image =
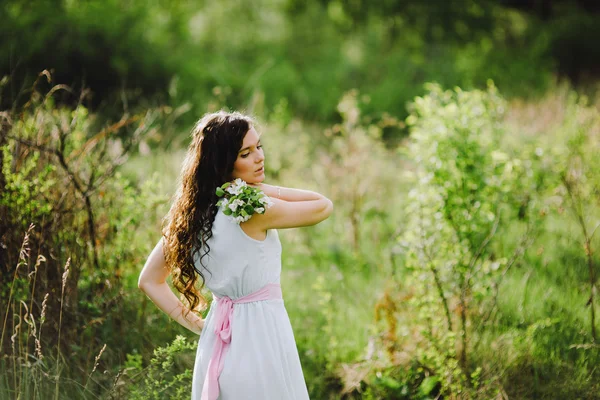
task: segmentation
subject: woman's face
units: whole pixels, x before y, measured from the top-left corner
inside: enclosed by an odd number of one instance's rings
[[[240,178],[248,183],[260,183],[265,179],[264,170],[264,154],[258,133],[251,127],[244,137],[242,148],[239,150],[237,158],[235,162],[232,175],[233,179]]]

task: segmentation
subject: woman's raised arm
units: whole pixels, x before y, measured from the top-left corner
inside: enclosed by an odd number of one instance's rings
[[[260,189],[268,196],[272,198],[278,198],[285,201],[292,202],[300,201],[317,200],[324,198],[321,194],[311,191],[307,190],[275,186],[267,184],[261,183],[262,184],[252,185]]]
[[[296,189],[282,188],[281,190],[283,199],[283,193],[287,194],[293,199],[306,193],[316,197],[316,199],[306,200],[295,200],[289,201],[275,197],[271,197],[273,205],[265,210],[264,214],[254,214],[252,218],[244,224],[252,225],[252,228],[261,230],[291,228],[315,225],[329,217],[333,209],[333,203],[329,199],[322,195],[315,192],[304,191]]]

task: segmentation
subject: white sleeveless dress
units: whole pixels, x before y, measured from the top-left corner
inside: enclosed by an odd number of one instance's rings
[[[218,379],[221,400],[259,399],[266,400],[304,400],[309,398],[290,321],[282,299],[270,299],[246,303],[234,304],[231,320],[231,340],[224,355],[223,368]],[[249,237],[238,224],[234,223],[219,210],[216,215],[212,230],[214,236],[207,242],[210,247],[209,255],[203,258],[204,268],[195,257],[195,266],[204,274],[206,287],[218,297],[226,296],[234,300],[257,291],[268,284],[280,284],[281,264],[281,245],[276,229],[268,230],[266,240],[260,241]],[[214,318],[218,302],[213,301],[207,315],[204,328],[199,339],[192,381],[192,400],[200,400],[216,338]]]

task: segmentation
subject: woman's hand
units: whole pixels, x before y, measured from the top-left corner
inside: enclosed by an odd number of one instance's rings
[[[193,332],[197,333],[199,336],[204,328],[205,322],[205,320],[201,318],[197,318],[199,319],[194,323],[195,329],[193,329]]]

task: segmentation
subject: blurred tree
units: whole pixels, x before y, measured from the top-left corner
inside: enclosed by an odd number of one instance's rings
[[[499,0],[500,3],[509,7],[520,9],[536,15],[545,20],[549,19],[557,15],[557,7],[564,6],[571,6],[575,5],[587,12],[593,13],[600,11],[600,3],[596,0]]]
[[[186,42],[188,33],[185,23],[189,17],[185,14],[187,2],[156,2],[149,6],[145,1],[91,0],[83,2],[64,0],[6,0],[0,7],[0,38],[0,76],[10,75],[9,92],[3,96],[2,108],[10,107],[25,87],[29,87],[41,70],[54,70],[53,77],[55,82],[69,84],[77,91],[84,85],[93,92],[92,105],[96,106],[114,96],[122,102],[123,92],[132,88],[138,89],[137,98],[166,92],[169,81],[176,70],[176,64],[168,57],[160,57],[168,52],[175,56],[178,50],[172,44]],[[21,102],[27,101],[25,95]]]
[[[590,79],[597,79],[600,75],[600,48],[597,44],[600,40],[600,2],[596,0],[503,0],[499,1],[506,6],[524,11],[542,21],[542,25],[534,25],[535,29],[548,31],[550,38],[548,52],[557,63],[557,69],[560,74],[568,77],[575,83],[583,83]]]
[[[5,0],[0,6],[0,76],[10,75],[9,85],[4,88],[0,108],[11,108],[22,88],[29,87],[41,69],[53,70],[54,81],[79,89],[84,84],[93,94],[87,106],[116,118],[126,109],[158,102],[172,105],[191,104],[189,118],[194,119],[208,109],[214,97],[221,97],[220,105],[231,108],[244,108],[260,97],[264,99],[265,110],[269,112],[283,99],[289,101],[290,109],[302,118],[331,122],[340,119],[335,110],[338,98],[349,89],[357,88],[371,99],[362,110],[364,114],[379,119],[384,111],[402,117],[406,115],[405,104],[413,97],[422,93],[422,81],[435,81],[445,86],[482,87],[488,78],[493,79],[506,94],[522,96],[545,89],[555,70],[579,83],[599,75],[600,60],[598,6],[592,1],[545,0],[517,2],[513,0],[398,1],[384,0],[224,0],[220,2],[117,0]],[[75,105],[77,100],[65,94],[61,102]],[[15,103],[25,103],[27,95]]]
[[[455,1],[433,0],[425,2],[416,0],[408,1],[378,0],[374,1],[364,0],[318,0],[327,7],[331,19],[343,28],[350,29],[355,29],[365,24],[372,18],[381,19],[389,22],[388,27],[392,36],[397,37],[403,28],[407,26],[417,29],[423,36],[424,41],[428,42],[432,40],[446,40],[469,41],[483,33],[488,33],[492,31],[496,20],[494,14],[495,2],[487,0],[459,0]],[[295,3],[299,0],[290,0]]]
[[[548,54],[557,61],[558,72],[577,82],[582,78],[600,76],[600,47],[595,45],[600,39],[600,2],[593,0],[458,0],[454,1],[434,0],[425,2],[416,0],[395,1],[391,0],[318,0],[326,9],[331,20],[338,28],[347,32],[354,32],[367,26],[370,21],[377,20],[382,22],[392,42],[407,40],[407,31],[413,31],[422,39],[418,41],[419,47],[430,46],[439,42],[460,44],[473,43],[487,37],[492,37],[499,27],[503,32],[506,40],[519,43],[513,30],[507,28],[511,23],[506,12],[515,9],[526,13],[532,20],[520,34],[530,44],[535,42],[534,37],[549,34]],[[305,1],[290,0],[289,12],[296,14],[307,6]]]

